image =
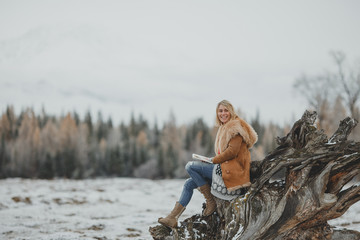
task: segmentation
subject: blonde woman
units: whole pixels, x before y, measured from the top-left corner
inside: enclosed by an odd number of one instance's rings
[[[216,209],[216,203],[213,195],[221,199],[227,200],[231,200],[243,193],[243,189],[250,186],[250,163],[251,159],[249,149],[257,142],[257,135],[252,127],[235,113],[233,105],[228,100],[223,100],[217,104],[216,111],[216,123],[219,128],[215,140],[215,150],[216,156],[211,159],[213,164],[197,161],[191,161],[185,167],[190,176],[185,183],[179,201],[176,203],[174,208],[168,216],[164,218],[159,218],[158,222],[169,227],[177,227],[177,220],[184,210],[191,199],[194,189],[197,188],[204,196],[206,200],[206,207],[203,212],[203,216],[210,216]]]

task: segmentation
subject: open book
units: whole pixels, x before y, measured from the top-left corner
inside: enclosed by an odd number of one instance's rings
[[[211,160],[211,158],[196,154],[193,153],[192,156],[193,159],[195,160],[204,161],[202,162],[212,163]]]

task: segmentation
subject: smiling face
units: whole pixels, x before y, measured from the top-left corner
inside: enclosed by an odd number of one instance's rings
[[[224,124],[228,122],[230,120],[231,116],[230,112],[229,111],[225,106],[221,105],[219,105],[217,112],[218,119],[219,119],[222,124]]]

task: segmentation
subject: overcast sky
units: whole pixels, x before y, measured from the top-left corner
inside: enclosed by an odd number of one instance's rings
[[[57,0],[33,1],[0,0],[0,112],[4,111],[7,105],[13,105],[17,112],[29,106],[38,111],[44,106],[46,112],[58,115],[76,110],[82,118],[88,109],[95,117],[100,110],[106,120],[110,115],[115,124],[129,120],[132,111],[137,117],[140,113],[152,123],[156,118],[159,123],[169,119],[170,110],[175,114],[178,124],[188,123],[200,117],[213,125],[216,105],[221,99],[227,99],[249,119],[254,118],[258,110],[263,122],[272,121],[282,124],[298,119],[307,107],[306,101],[292,88],[295,79],[303,73],[312,75],[335,69],[329,54],[330,50],[341,50],[346,54],[350,64],[360,59],[360,1],[354,0],[258,1],[217,1],[201,0],[161,1],[157,0],[145,1],[129,0],[125,1]]]

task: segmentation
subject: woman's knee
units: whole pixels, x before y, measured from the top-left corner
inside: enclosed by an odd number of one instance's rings
[[[193,189],[197,188],[197,186],[193,179],[192,178],[188,178],[185,182],[184,184],[184,188],[188,189],[189,190],[193,190]]]
[[[185,169],[187,172],[191,171],[192,165],[193,167],[194,162],[190,161],[192,162],[188,162],[185,166]]]

